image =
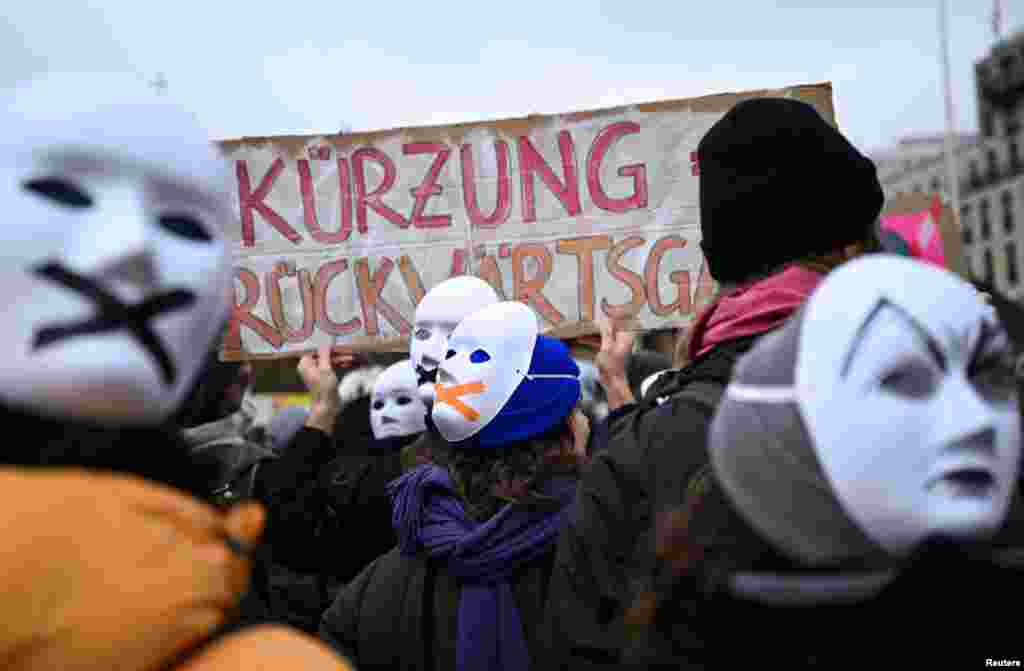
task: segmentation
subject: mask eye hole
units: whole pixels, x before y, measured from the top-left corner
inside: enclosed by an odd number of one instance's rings
[[[373,402],[373,409],[378,410],[384,409],[383,408],[385,404],[382,400],[377,400]]]
[[[456,355],[456,351],[449,349],[446,354],[446,359],[450,359]]]
[[[880,385],[883,390],[897,396],[910,399],[925,399],[931,396],[936,390],[938,382],[932,369],[928,366],[920,363],[910,362],[896,367],[887,372],[880,381]]]
[[[479,364],[487,362],[491,359],[490,355],[485,351],[481,349],[478,349],[473,351],[470,357],[470,361],[475,364]]]
[[[412,402],[411,398],[407,396],[402,396],[397,399],[397,403],[399,406],[403,406],[407,405]]]
[[[418,328],[415,333],[415,337],[419,340],[427,340],[430,338],[431,334],[429,330],[424,328]]]
[[[195,217],[190,215],[174,213],[160,216],[158,220],[159,225],[167,231],[179,237],[198,242],[210,242],[212,237]]]
[[[70,181],[59,178],[40,178],[26,181],[23,186],[26,190],[60,204],[69,207],[79,209],[90,208],[93,204],[93,200],[86,192]]]

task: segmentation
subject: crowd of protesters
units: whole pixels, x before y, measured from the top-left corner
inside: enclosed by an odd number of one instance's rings
[[[1017,360],[1021,309],[995,292],[922,260],[886,252],[878,232],[883,195],[874,166],[809,104],[784,98],[753,98],[734,105],[698,143],[701,248],[719,292],[676,344],[674,357],[638,348],[634,333],[618,322],[603,321],[592,381],[563,341],[545,336],[538,316],[523,302],[503,301],[483,279],[459,275],[432,288],[417,305],[408,359],[367,372],[365,358],[327,346],[301,358],[296,369],[312,399],[257,428],[248,399],[252,365],[218,360],[218,349],[232,306],[230,173],[195,119],[165,99],[98,77],[50,76],[16,88],[0,116],[4,264],[6,357],[0,368],[0,409],[11,437],[1,471],[5,537],[0,562],[4,590],[0,658],[9,670],[90,669],[219,671],[230,669],[482,670],[803,667],[1015,657],[1018,627],[999,607],[1016,605],[1024,557]]]

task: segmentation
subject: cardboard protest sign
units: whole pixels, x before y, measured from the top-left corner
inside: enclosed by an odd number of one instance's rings
[[[943,204],[939,194],[908,193],[898,195],[886,203],[879,221],[879,236],[884,248],[888,251],[914,257],[948,269],[963,277],[967,277],[962,253],[961,240],[951,208]]]
[[[708,129],[738,101],[762,95],[804,99],[834,124],[831,85],[822,84],[636,105],[595,111],[436,127],[411,128],[334,136],[288,136],[238,139],[221,143],[237,174],[238,228],[230,233],[236,246],[236,305],[221,355],[227,359],[292,356],[330,342],[364,352],[406,349],[416,304],[428,289],[451,276],[470,272],[490,282],[504,299],[529,303],[543,320],[546,332],[560,338],[598,332],[593,321],[600,315],[634,321],[644,330],[685,326],[714,289],[700,250],[697,144]]]

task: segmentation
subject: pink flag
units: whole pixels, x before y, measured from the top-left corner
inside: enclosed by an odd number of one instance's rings
[[[900,237],[905,244],[911,256],[945,268],[948,267],[946,263],[943,241],[939,226],[942,214],[942,203],[937,196],[929,209],[907,214],[882,216],[880,224],[883,231],[891,232]]]

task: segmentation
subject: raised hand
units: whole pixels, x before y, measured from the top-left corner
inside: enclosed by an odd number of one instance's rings
[[[635,335],[632,330],[627,330],[628,324],[616,320],[602,319],[598,322],[601,334],[601,342],[600,349],[595,359],[595,365],[598,371],[600,381],[605,389],[610,410],[614,410],[635,400],[629,386],[626,371],[627,362],[632,351]]]
[[[322,430],[329,434],[333,432],[335,418],[340,408],[340,399],[338,395],[338,377],[334,370],[335,361],[342,367],[349,367],[355,363],[355,355],[350,354],[332,353],[332,345],[322,345],[317,352],[304,355],[298,363],[297,372],[311,395],[310,413],[305,426]]]

